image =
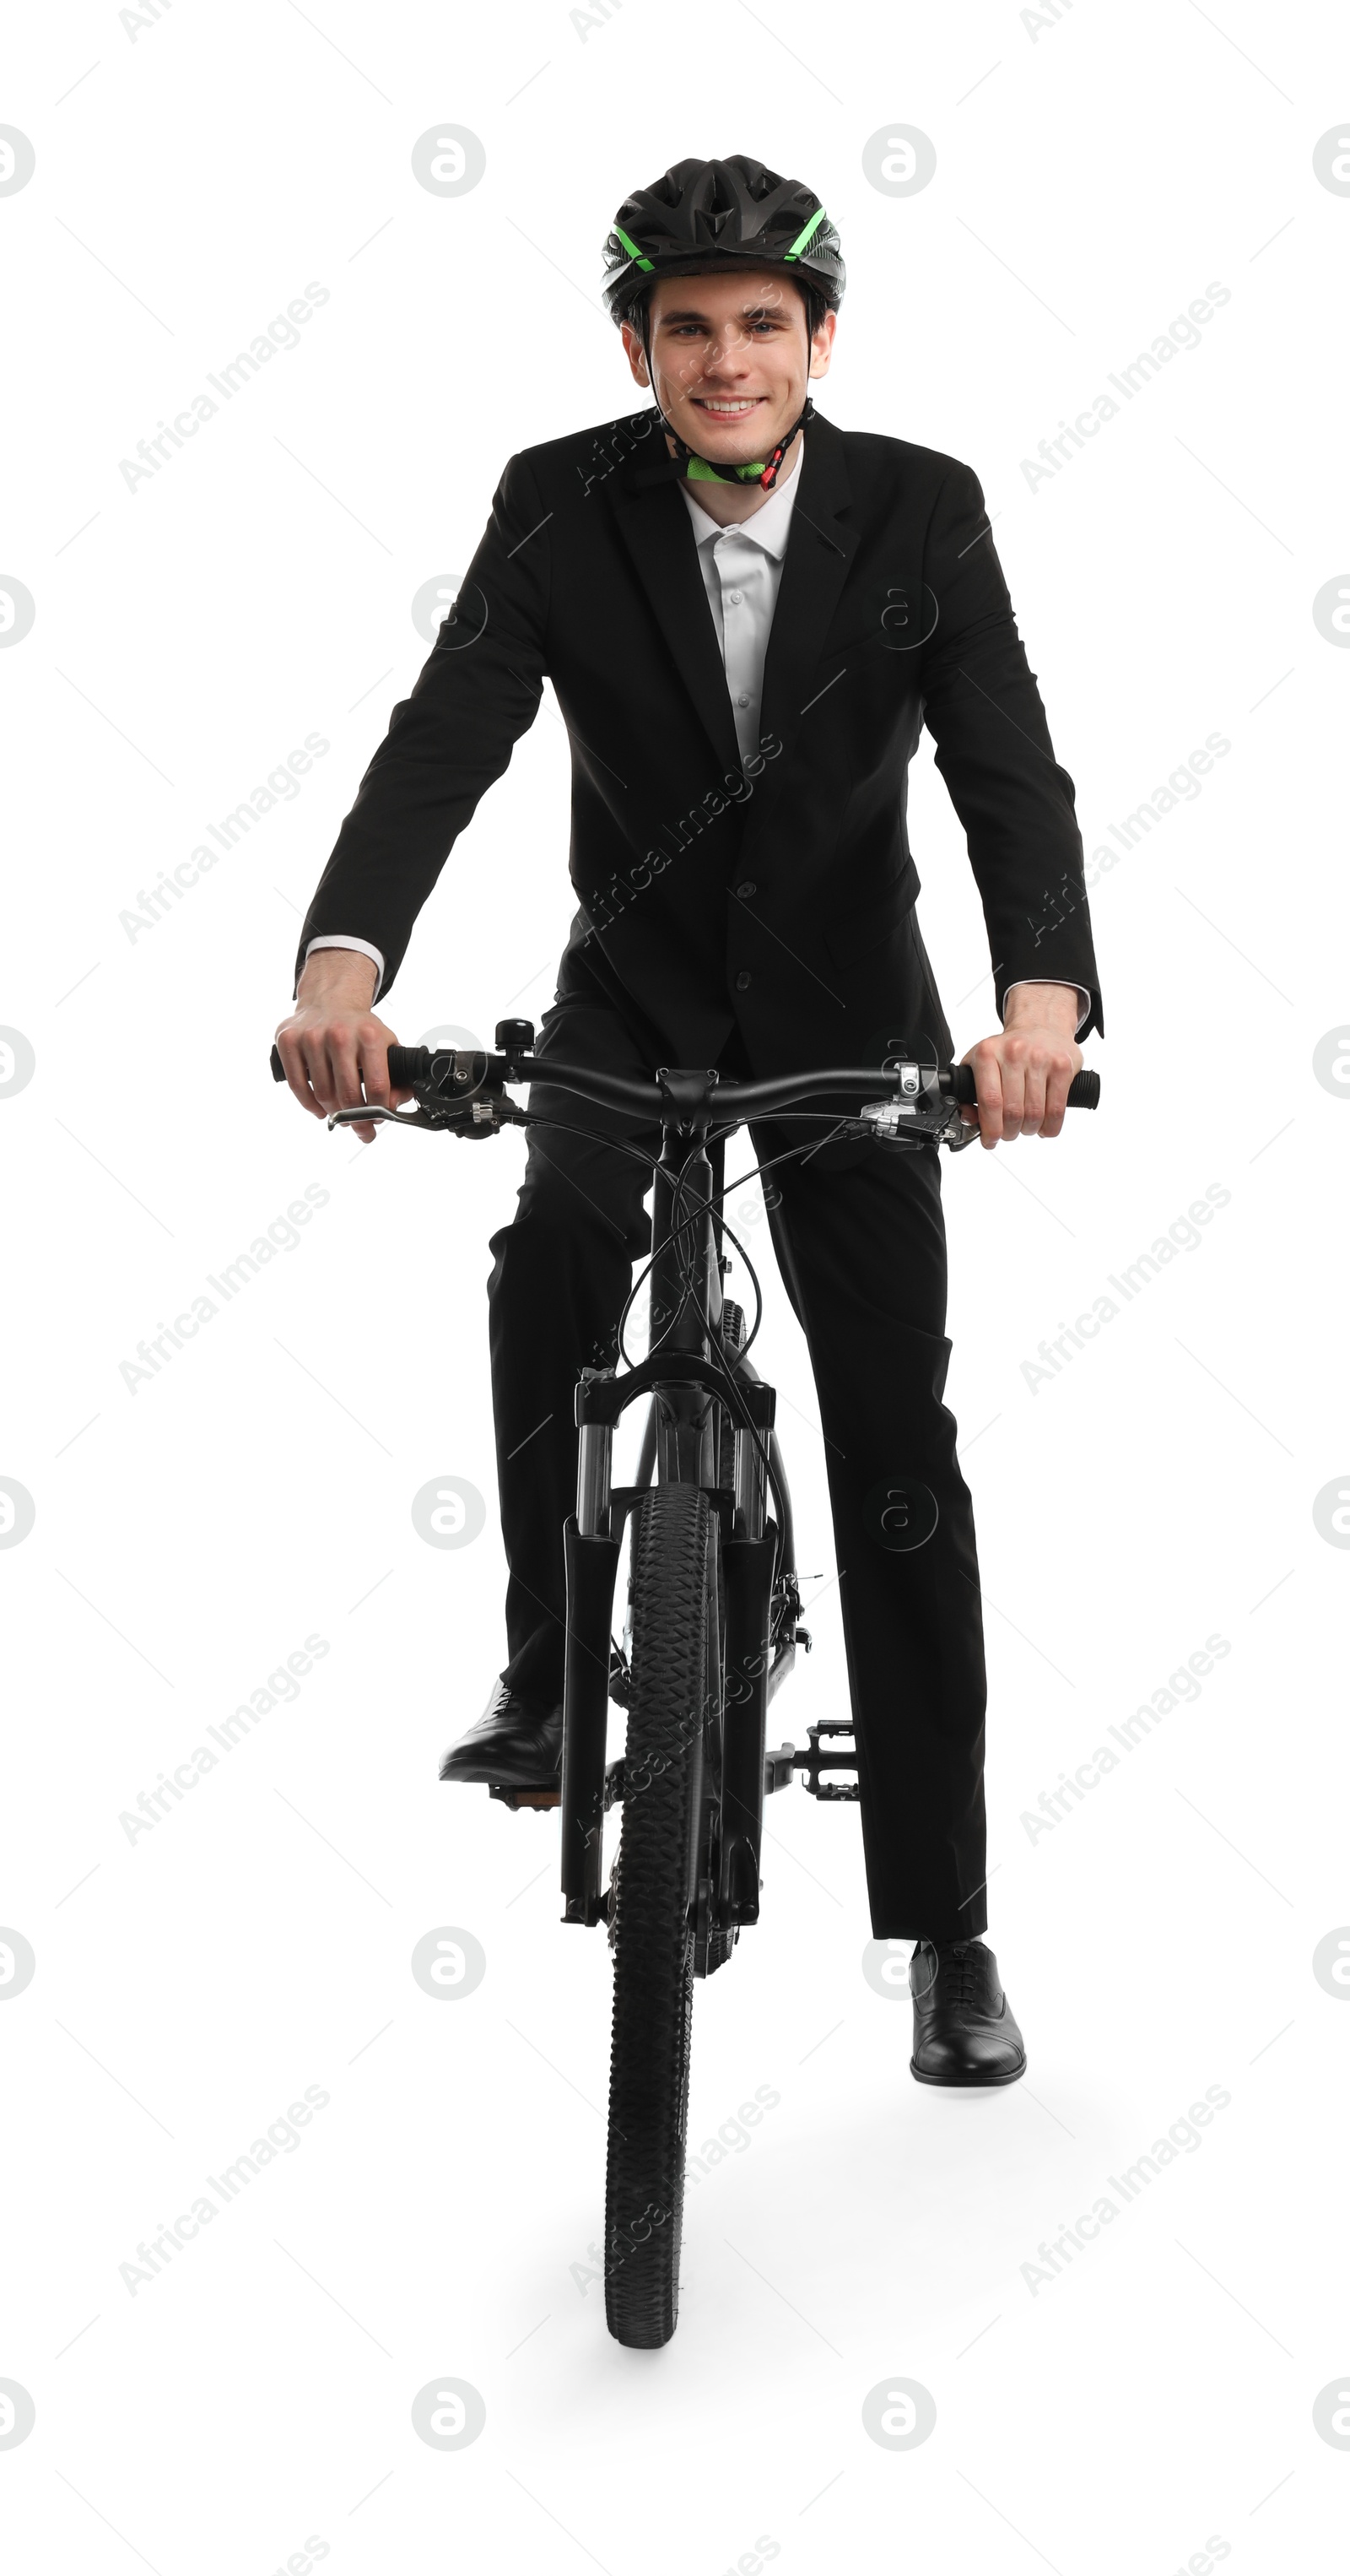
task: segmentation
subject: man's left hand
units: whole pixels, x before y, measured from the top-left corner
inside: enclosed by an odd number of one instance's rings
[[[1069,1084],[1084,1060],[1073,1034],[1080,1011],[1077,987],[1045,983],[1028,983],[1012,986],[1006,995],[1004,1028],[971,1048],[962,1060],[974,1069],[978,1108],[962,1107],[963,1123],[980,1125],[982,1146],[990,1148],[1023,1135],[1057,1136],[1062,1128]]]

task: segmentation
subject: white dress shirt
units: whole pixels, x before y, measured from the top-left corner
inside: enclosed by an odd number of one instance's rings
[[[805,451],[803,432],[793,472],[747,520],[723,526],[700,504],[700,483],[683,481],[679,487],[691,520],[699,564],[725,670],[742,761],[758,753],[765,662]],[[368,956],[378,968],[373,1003],[383,982],[384,960],[378,949],[355,937],[323,935],[308,943],[305,959],[321,948],[345,948]],[[1080,1030],[1090,1011],[1090,994],[1078,987]],[[1021,981],[1051,982],[1059,979],[1041,978]]]
[[[697,496],[704,486],[686,481],[679,486],[693,527],[699,563],[725,670],[742,761],[758,753],[764,668],[801,472],[804,437],[794,471],[746,521],[723,526],[703,507]]]

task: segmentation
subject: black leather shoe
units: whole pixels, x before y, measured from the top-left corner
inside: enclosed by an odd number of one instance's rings
[[[948,2086],[990,2086],[1013,2082],[1026,2071],[1026,2055],[1021,2033],[999,1981],[995,1956],[978,1938],[937,1943],[920,1940],[910,1961],[910,1976],[914,2015],[914,2048],[910,2070],[919,2082]]]
[[[448,1750],[440,1767],[440,1779],[520,1789],[556,1789],[560,1788],[563,1718],[561,1705],[546,1713],[523,1701],[499,1680],[482,1718]]]

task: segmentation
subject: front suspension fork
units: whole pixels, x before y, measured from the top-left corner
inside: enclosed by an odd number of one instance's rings
[[[564,1898],[564,1921],[592,1925],[602,1919],[605,1904],[601,1886],[608,1707],[609,1664],[613,1601],[622,1541],[601,1530],[581,1528],[577,1517],[570,1517],[564,1528],[567,1612],[561,1793],[561,1885]]]
[[[604,1918],[605,1900],[601,1886],[611,1628],[624,1516],[641,1492],[612,1486],[613,1434],[622,1400],[619,1388],[588,1373],[579,1389],[578,1505],[564,1532],[567,1598],[561,1809],[563,1920],[593,1925]],[[735,1426],[732,1527],[722,1540],[726,1611],[722,1813],[720,1819],[717,1910],[722,1922],[754,1922],[758,1914],[772,1582],[777,1535],[768,1520],[765,1457],[772,1434],[775,1392],[756,1381],[741,1380],[740,1393],[748,1419]],[[722,1394],[715,1373],[690,1354],[686,1375],[665,1386],[651,1384],[657,1407],[698,1437],[697,1466],[706,1469],[707,1421]]]
[[[769,1670],[772,1657],[770,1622],[776,1535],[770,1528],[758,1538],[734,1537],[723,1549],[726,1595],[726,1619],[721,1821],[718,1878],[718,1914],[724,1923],[752,1924],[758,1920]]]

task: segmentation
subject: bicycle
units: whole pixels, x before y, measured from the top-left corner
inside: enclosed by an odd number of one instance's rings
[[[493,1051],[389,1047],[390,1087],[412,1091],[413,1111],[367,1105],[334,1112],[330,1128],[371,1121],[462,1135],[546,1123],[508,1098],[505,1086],[535,1079],[662,1129],[661,1157],[638,1156],[654,1170],[651,1252],[619,1323],[621,1367],[583,1367],[575,1394],[579,1447],[576,1513],[564,1525],[567,1613],[561,1789],[546,1793],[493,1788],[504,1803],[560,1806],[563,1921],[608,1928],[614,1971],[605,2230],[606,2319],[611,2335],[630,2348],[663,2346],[677,2325],[693,1984],[726,1964],[741,1932],[759,1919],[763,1803],[799,1773],[817,1800],[858,1799],[853,1720],[826,1719],[808,1727],[808,1746],[767,1746],[767,1709],[810,1638],[801,1621],[790,1495],[775,1426],[775,1396],[749,1359],[763,1308],[754,1266],[723,1215],[725,1141],[744,1120],[817,1119],[825,1133],[740,1176],[734,1186],[838,1137],[872,1137],[883,1150],[962,1149],[979,1135],[959,1114],[976,1096],[971,1068],[923,1066],[900,1039],[882,1041],[880,1063],[748,1082],[720,1081],[716,1072],[664,1067],[642,1082],[535,1054],[532,1022],[499,1022]],[[646,1396],[649,1410],[634,1484],[612,1483],[613,1435],[627,1406]],[[755,1323],[722,1294],[724,1238],[736,1246],[756,1295]],[[651,1279],[648,1356],[629,1361],[622,1331],[645,1278]],[[625,1643],[612,1639],[612,1613],[625,1530],[632,1527]],[[604,1816],[622,1806],[620,1842],[607,1887],[603,1883]],[[609,1701],[627,1709],[625,1753],[606,1758]],[[1096,1108],[1100,1085],[1096,1072],[1079,1072],[1068,1105]],[[859,1099],[842,1117],[808,1104]]]

